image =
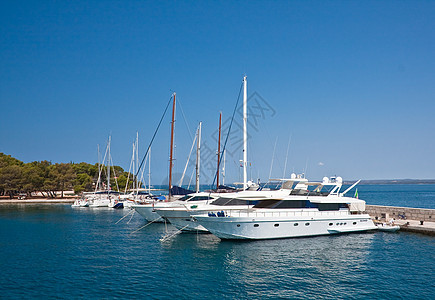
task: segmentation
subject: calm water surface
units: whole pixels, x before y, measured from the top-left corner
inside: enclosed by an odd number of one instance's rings
[[[129,211],[104,208],[96,209],[83,208],[75,210],[68,205],[1,205],[0,210],[0,270],[2,281],[0,288],[0,298],[133,298],[156,299],[305,299],[432,299],[435,292],[435,241],[433,237],[402,232],[393,234],[380,232],[292,239],[242,242],[232,241],[222,241],[210,234],[179,234],[165,241],[159,239],[175,231],[170,225],[152,224],[137,232],[131,233],[144,225],[144,220],[138,215],[116,222]],[[397,193],[396,199],[400,199],[402,191],[381,190],[366,191],[372,195]],[[359,188],[360,199],[367,193]]]

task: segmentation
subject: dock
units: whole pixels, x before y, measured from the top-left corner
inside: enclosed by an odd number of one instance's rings
[[[366,205],[366,211],[372,218],[376,222],[388,222],[392,217],[395,221],[393,222],[401,227],[401,231],[405,231],[418,233],[435,236],[435,209],[412,208],[408,207],[381,206],[377,205]]]

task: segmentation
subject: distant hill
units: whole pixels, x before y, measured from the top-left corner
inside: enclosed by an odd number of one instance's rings
[[[435,179],[396,179],[388,180],[384,179],[382,180],[361,180],[360,184],[435,184]],[[354,181],[345,181],[344,184],[353,184],[356,180]]]

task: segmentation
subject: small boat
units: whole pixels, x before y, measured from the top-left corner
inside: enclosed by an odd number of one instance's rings
[[[399,230],[400,228],[400,226],[396,225],[391,225],[383,223],[381,223],[376,225],[378,229],[378,230],[388,232],[395,232]]]

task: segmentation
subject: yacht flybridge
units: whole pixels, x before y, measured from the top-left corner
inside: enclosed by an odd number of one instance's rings
[[[296,181],[289,180],[285,183],[288,187],[292,184],[291,191],[289,195],[282,198],[272,197],[258,201],[254,206],[248,208],[226,209],[222,207],[219,215],[207,212],[200,215],[194,215],[193,219],[213,234],[222,239],[268,239],[310,236],[367,231],[377,229],[369,215],[365,213],[365,201],[350,197],[344,196],[355,184],[342,193],[340,191],[342,184],[342,177],[324,177],[322,182]]]

